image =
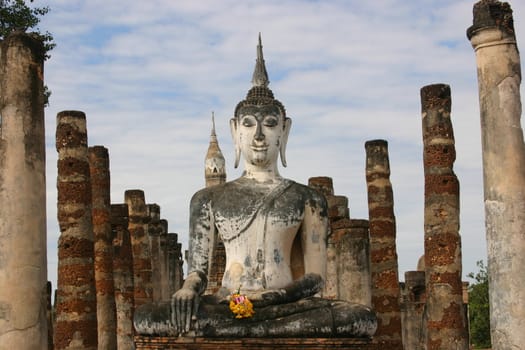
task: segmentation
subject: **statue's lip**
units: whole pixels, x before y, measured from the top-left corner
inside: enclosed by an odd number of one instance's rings
[[[257,151],[266,151],[268,148],[268,146],[258,146],[252,145],[251,148],[252,150]]]

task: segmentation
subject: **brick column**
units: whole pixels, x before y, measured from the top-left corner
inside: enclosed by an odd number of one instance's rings
[[[147,222],[149,219],[147,215],[147,209],[143,190],[127,190],[125,193],[125,201],[128,206],[129,218],[128,230],[131,238],[133,262],[134,298],[134,306],[137,307],[153,300],[152,285],[152,277],[151,260],[149,239],[147,233]]]
[[[56,146],[58,153],[58,177],[57,181],[58,199],[58,220],[61,232],[58,244],[58,269],[56,319],[54,338],[55,349],[70,349],[74,348],[97,349],[97,332],[96,299],[94,272],[94,254],[93,231],[91,205],[92,198],[88,157],[86,121],[85,113],[78,111],[64,111],[57,114]]]
[[[94,248],[95,260],[94,265],[95,273],[98,329],[98,346],[102,349],[115,349],[117,345],[116,340],[116,310],[114,294],[113,267],[113,252],[111,224],[110,191],[110,178],[109,157],[108,150],[102,146],[95,146],[88,149],[89,155],[92,196],[92,212],[94,239]]]
[[[178,290],[176,287],[176,266],[175,266],[177,262],[176,253],[177,240],[178,238],[176,233],[168,233],[167,238],[167,244],[168,266],[168,271],[169,291],[170,297]]]
[[[183,281],[182,265],[181,244],[178,243],[178,235],[175,233],[168,233],[168,252],[169,272],[170,292],[170,296],[182,287]]]
[[[369,236],[369,224],[368,220],[340,220],[332,225],[332,241],[335,243],[337,275],[337,299],[344,300],[369,306],[371,306],[371,300],[372,296],[371,291],[370,251]]]
[[[117,349],[122,350],[133,349],[133,315],[134,295],[133,272],[133,263],[131,241],[130,235],[128,229],[128,208],[126,204],[111,204],[111,222],[114,239],[113,242],[114,252],[113,269],[115,296],[117,326],[116,330],[117,344]]]
[[[161,273],[160,250],[160,234],[162,230],[160,219],[160,206],[156,204],[147,204],[147,210],[149,219],[147,227],[150,249],[151,262],[152,280],[152,295],[153,301],[161,301]]]
[[[308,182],[308,186],[312,188],[313,188],[326,197],[333,196],[334,194],[333,180],[329,177],[325,177],[319,176],[321,177],[313,177],[309,178]]]
[[[426,301],[425,272],[423,271],[407,271],[405,274],[405,300],[404,302],[405,316],[403,324],[404,337],[403,338],[405,349],[424,349],[425,339],[424,335],[426,331],[424,328],[423,315]]]
[[[47,349],[46,294],[47,272],[46,236],[46,198],[43,81],[43,48],[41,43],[28,35],[20,33],[13,33],[0,42],[0,239],[0,345],[6,349]]]
[[[169,281],[168,270],[169,272],[168,263],[167,243],[168,221],[164,219],[160,220],[161,231],[159,237],[159,259],[160,263],[161,295],[161,300],[170,300],[171,296],[169,293]]]
[[[344,219],[349,219],[350,215],[348,205],[348,199],[346,196],[338,195],[331,196],[327,196],[328,214],[329,221],[331,226],[332,225],[339,220]]]
[[[402,340],[401,319],[399,302],[400,298],[396,244],[396,225],[393,207],[394,207],[392,186],[390,180],[390,173],[387,141],[381,140],[373,140],[365,142],[366,156],[366,173],[370,227],[370,246],[372,281],[372,304],[378,318],[378,328],[375,335],[375,339],[386,344],[392,349],[402,349]]]
[[[522,111],[520,92],[521,78],[521,64],[514,31],[512,12],[509,3],[485,0],[475,3],[473,13],[473,24],[466,33],[475,51],[478,76],[482,140],[486,234],[488,255],[489,289],[491,316],[491,333],[493,349],[525,349],[525,258],[525,147],[520,119]]]
[[[177,243],[177,249],[176,253],[177,259],[175,275],[175,286],[176,290],[181,289],[184,282],[183,265],[184,261],[182,258],[182,245],[181,243]]]
[[[450,87],[444,84],[435,84],[422,87],[421,94],[424,154],[425,191],[425,210],[424,219],[425,241],[425,264],[427,299],[427,337],[426,344],[428,350],[439,349],[468,349],[468,334],[463,310],[462,287],[461,239],[459,233],[459,182],[453,170],[453,164],[455,160],[455,152],[453,131],[450,115],[451,102]]]

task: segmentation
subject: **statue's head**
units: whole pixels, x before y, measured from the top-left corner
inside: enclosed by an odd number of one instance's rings
[[[280,154],[283,166],[287,166],[285,154],[287,141],[291,125],[291,119],[286,117],[286,111],[282,103],[274,98],[273,92],[268,87],[269,82],[262,53],[261,39],[259,35],[259,44],[257,48],[257,59],[252,81],[253,86],[249,91],[245,100],[239,102],[235,109],[234,116],[230,121],[230,126],[235,147],[236,154],[235,167],[237,167],[242,153],[245,160],[251,164],[263,167],[277,162],[278,155]]]

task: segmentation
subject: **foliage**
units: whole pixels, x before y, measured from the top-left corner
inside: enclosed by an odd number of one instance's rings
[[[30,29],[35,30],[31,33],[33,34],[42,41],[44,48],[44,58],[46,59],[50,58],[49,51],[51,51],[56,45],[53,40],[52,34],[47,31],[43,33],[36,27],[40,21],[40,17],[46,15],[49,11],[49,7],[29,7],[24,0],[0,0],[0,41],[12,32],[17,30],[26,32]],[[48,106],[51,93],[46,84],[44,87],[44,105]]]
[[[475,281],[469,287],[469,314],[470,328],[471,342],[475,348],[491,348],[490,329],[489,300],[488,279],[488,273],[487,268],[481,260],[476,263],[480,270],[475,274],[471,272],[467,276]]]
[[[13,31],[17,30],[25,32],[29,30],[34,30],[34,34],[43,42],[45,51],[45,57],[46,59],[50,57],[48,52],[53,49],[56,45],[53,41],[53,37],[51,33],[47,32],[41,32],[37,27],[40,21],[40,17],[46,15],[49,11],[49,7],[29,7],[24,0],[0,0],[0,40],[1,40]]]

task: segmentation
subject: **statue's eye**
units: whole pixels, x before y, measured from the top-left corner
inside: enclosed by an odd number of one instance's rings
[[[242,119],[242,125],[246,127],[251,127],[255,125],[255,120],[252,119],[254,118],[246,117]]]
[[[264,118],[264,125],[268,127],[273,127],[277,125],[278,123],[278,119],[276,117],[272,116],[268,116]]]

